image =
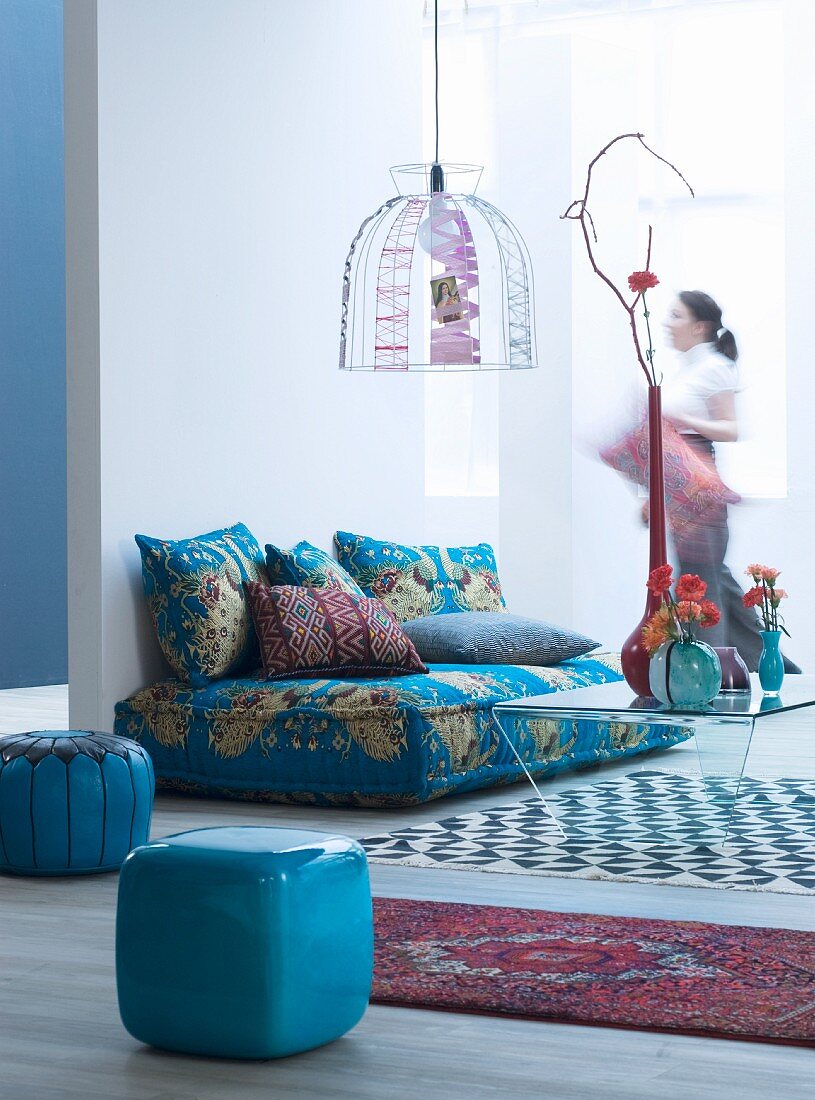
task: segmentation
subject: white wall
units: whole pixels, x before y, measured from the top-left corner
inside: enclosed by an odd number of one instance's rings
[[[144,606],[134,531],[175,539],[241,520],[263,541],[289,544],[303,537],[327,548],[337,526],[412,540],[423,524],[422,388],[417,378],[340,373],[337,369],[340,293],[344,258],[357,226],[392,190],[387,167],[420,158],[420,4],[332,0],[285,3],[269,0],[114,0],[76,0],[66,7],[66,141],[68,230],[70,541],[69,563],[71,724],[109,730],[116,700],[166,673]],[[98,154],[98,218],[95,199]]]
[[[502,580],[514,611],[576,626],[610,646],[617,644],[620,625],[613,615],[596,614],[608,602],[599,590],[609,583],[597,566],[610,541],[623,540],[631,565],[630,598],[635,608],[647,568],[647,548],[632,530],[630,499],[617,478],[574,448],[575,438],[594,440],[611,396],[636,382],[636,365],[622,310],[590,269],[578,223],[559,219],[572,200],[584,192],[586,164],[614,134],[637,128],[629,54],[619,48],[571,37],[515,37],[504,31],[499,40],[496,122],[501,170],[500,199],[526,237],[534,268],[540,369],[501,377],[500,442],[500,519]],[[637,241],[626,225],[636,225],[632,153],[623,149],[598,180],[593,211],[601,237],[596,256],[619,282],[633,269]],[[599,389],[587,387],[598,359],[604,364],[605,385]],[[642,609],[620,614],[632,626]]]
[[[498,41],[495,119],[500,172],[499,203],[519,228],[530,251],[533,268],[539,369],[507,372],[500,380],[500,495],[501,575],[510,608],[515,612],[566,623],[571,617],[571,333],[568,319],[571,311],[570,267],[573,243],[570,227],[557,220],[571,198],[571,48],[565,39],[534,40],[501,35]],[[529,71],[538,72],[540,80],[529,82]]]
[[[640,500],[616,473],[598,462],[597,445],[615,437],[637,391],[645,389],[626,316],[618,301],[592,270],[578,222],[569,222],[574,247],[571,280],[573,290],[571,371],[573,472],[571,504],[573,519],[573,602],[570,624],[611,648],[618,649],[644,612],[648,566],[648,536],[639,518]],[[573,40],[572,103],[572,146],[573,198],[583,194],[589,163],[615,135],[648,130],[636,94],[636,61],[629,50],[607,42],[577,38]],[[593,247],[597,264],[627,296],[627,275],[645,267],[645,249],[637,234],[638,172],[649,167],[647,154],[630,139],[615,146],[593,169],[590,208],[599,239]]]

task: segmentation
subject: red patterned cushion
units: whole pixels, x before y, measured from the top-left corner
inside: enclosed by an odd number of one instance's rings
[[[259,641],[264,669],[268,679],[320,676],[350,677],[383,676],[428,672],[410,640],[379,600],[356,596],[335,587],[316,588],[288,585],[268,586],[258,582],[246,582],[245,588]]]
[[[670,528],[681,555],[685,547],[686,560],[697,560],[689,548],[695,541],[696,533],[708,526],[723,522],[726,505],[739,502],[741,498],[723,483],[715,467],[698,455],[669,421],[663,419],[663,461],[667,517]],[[620,439],[600,451],[601,459],[635,483],[648,487],[649,459],[648,422],[644,420]]]

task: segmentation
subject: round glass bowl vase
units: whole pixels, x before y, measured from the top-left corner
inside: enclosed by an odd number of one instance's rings
[[[649,680],[652,693],[661,702],[670,706],[683,707],[694,707],[707,705],[719,692],[722,684],[722,673],[719,658],[713,649],[703,642],[693,640],[689,641],[669,641],[659,648],[650,661]]]

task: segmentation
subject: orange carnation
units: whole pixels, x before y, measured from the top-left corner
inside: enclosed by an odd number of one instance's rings
[[[700,621],[702,612],[700,604],[695,601],[684,600],[677,603],[676,608],[676,614],[679,621],[688,623]]]
[[[671,636],[670,632],[671,618],[668,607],[664,605],[647,621],[642,630],[643,644],[649,655],[653,655]]]

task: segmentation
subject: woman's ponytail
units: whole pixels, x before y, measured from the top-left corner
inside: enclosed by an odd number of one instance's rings
[[[735,362],[738,358],[738,351],[736,341],[734,336],[730,330],[726,328],[719,329],[717,338],[715,342],[715,350]]]

